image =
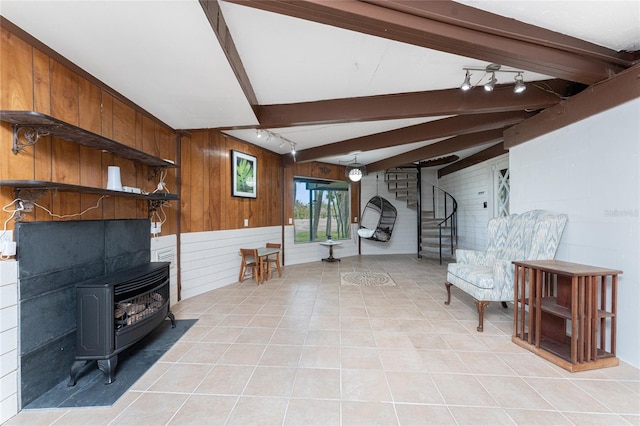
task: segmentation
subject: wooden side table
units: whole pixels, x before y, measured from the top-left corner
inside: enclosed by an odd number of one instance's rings
[[[618,365],[619,361],[616,357],[616,345],[617,277],[622,271],[555,260],[542,260],[540,261],[514,261],[515,268],[514,279],[514,323],[512,341],[571,372],[582,371]]]

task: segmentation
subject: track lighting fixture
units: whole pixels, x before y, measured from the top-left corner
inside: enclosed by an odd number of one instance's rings
[[[296,150],[296,143],[286,138],[279,134],[270,131],[265,129],[256,129],[256,137],[260,140],[266,136],[266,142],[274,141],[278,140],[280,141],[279,146],[281,148],[286,144],[290,145],[290,150],[291,154],[295,156]]]
[[[516,82],[513,89],[514,93],[521,93],[526,89],[526,85],[524,84],[523,77],[524,71],[516,70],[507,70],[501,69],[501,65],[497,64],[490,64],[483,68],[466,67],[462,69],[465,71],[465,77],[460,89],[464,91],[467,91],[480,84],[486,75],[490,75],[490,80],[483,85],[485,91],[490,92],[494,90],[495,86],[498,82],[496,75],[496,73],[513,73],[518,74],[514,77]],[[483,71],[484,73],[478,82],[474,86],[471,82],[471,75],[470,71]]]

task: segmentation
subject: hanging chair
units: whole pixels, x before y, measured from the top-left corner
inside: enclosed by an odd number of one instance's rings
[[[397,210],[389,201],[380,196],[376,195],[369,200],[364,209],[361,218],[361,225],[357,232],[360,237],[375,241],[386,242],[390,239],[397,215]]]

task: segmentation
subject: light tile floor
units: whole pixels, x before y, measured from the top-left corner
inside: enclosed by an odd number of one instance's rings
[[[200,321],[112,407],[103,408],[24,411],[6,423],[10,425],[278,425],[547,424],[559,425],[612,424],[640,424],[640,371],[628,365],[572,374],[511,343],[512,312],[492,303],[486,314],[484,334],[476,332],[477,316],[472,299],[454,288],[451,306],[444,306],[446,266],[410,255],[346,257],[341,262],[330,264],[320,262],[286,267],[282,278],[275,277],[259,287],[250,279],[181,302],[172,308],[178,319],[196,318]],[[389,273],[398,286],[388,287],[340,286],[340,271],[376,271]]]

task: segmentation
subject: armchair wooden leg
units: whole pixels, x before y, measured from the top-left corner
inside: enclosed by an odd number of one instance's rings
[[[447,299],[444,304],[447,305],[451,304],[450,303],[451,295],[451,289],[452,284],[448,282],[445,282],[445,284],[447,292]]]
[[[479,316],[479,324],[477,328],[478,333],[479,332],[483,332],[483,323],[484,311],[485,307],[489,305],[490,301],[482,301],[474,300],[474,301],[476,305]]]

